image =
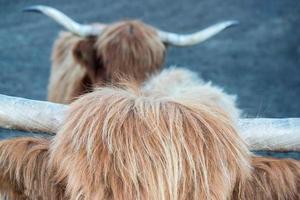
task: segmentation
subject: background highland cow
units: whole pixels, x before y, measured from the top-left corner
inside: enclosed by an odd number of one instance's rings
[[[251,1],[246,2],[235,0],[224,1],[216,0],[199,2],[194,0],[176,2],[169,0],[162,2],[155,0],[141,3],[140,1],[119,1],[115,3],[106,0],[100,1],[74,1],[72,5],[66,0],[60,1],[43,1],[43,3],[58,8],[81,22],[91,22],[100,21],[111,22],[126,18],[137,18],[162,29],[180,33],[192,32],[206,26],[225,19],[236,19],[242,22],[238,28],[230,30],[201,45],[183,49],[173,48],[168,51],[167,58],[165,65],[176,64],[190,68],[199,72],[207,80],[211,80],[217,84],[222,86],[228,91],[238,95],[238,101],[240,106],[245,112],[247,116],[257,117],[300,117],[300,111],[300,82],[300,53],[299,49],[300,39],[299,28],[300,14],[300,3],[294,0],[280,1],[281,0]],[[0,75],[0,93],[37,99],[46,99],[46,89],[50,68],[49,58],[54,39],[61,28],[47,18],[21,13],[21,9],[26,6],[39,3],[39,1],[5,1],[1,0],[0,4],[0,44],[0,62],[2,71]],[[0,137],[5,137],[2,133]]]
[[[140,84],[142,83],[153,74],[158,72],[162,69],[165,57],[167,47],[173,45],[182,47],[186,47],[199,44],[211,38],[229,28],[239,23],[235,20],[225,21],[212,25],[206,28],[187,35],[168,32],[160,30],[139,20],[126,20],[110,23],[97,22],[89,24],[82,24],[77,22],[62,12],[52,7],[41,5],[35,5],[24,8],[23,11],[28,12],[36,12],[44,14],[65,28],[66,30],[61,32],[54,43],[51,58],[51,70],[48,87],[48,100],[52,102],[63,103],[67,104],[73,101],[81,95],[93,91],[93,88],[101,86],[116,84],[122,79],[126,79],[136,81]]]

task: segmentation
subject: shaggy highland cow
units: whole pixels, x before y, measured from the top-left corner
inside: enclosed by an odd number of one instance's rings
[[[110,88],[100,88],[88,94],[84,95],[71,104],[66,118],[56,135],[51,140],[30,138],[13,139],[0,142],[0,188],[3,194],[13,199],[199,199],[299,199],[300,171],[300,163],[296,161],[256,157],[252,156],[236,128],[236,120],[239,115],[234,103],[234,99],[209,83],[204,83],[194,74],[184,69],[170,69],[164,71],[148,80],[142,87],[132,83]]]
[[[56,199],[63,195],[68,199],[224,199],[231,196],[234,186],[245,182],[250,173],[249,158],[249,153],[244,143],[235,130],[232,113],[236,116],[235,110],[230,96],[224,94],[218,89],[197,80],[198,85],[192,85],[195,81],[190,80],[197,78],[191,73],[184,70],[168,70],[150,80],[141,89],[138,84],[124,86],[120,88],[101,88],[80,98],[72,103],[68,116],[56,136],[49,143],[30,138],[15,139],[0,142],[0,173],[2,178],[1,187],[9,195],[13,193],[14,197]],[[27,139],[25,146],[22,150],[27,156],[20,152],[10,153],[19,142],[21,147]],[[37,185],[47,185],[39,189],[35,187],[34,182],[45,181]],[[38,152],[34,150],[43,145],[44,151]],[[166,90],[160,89],[162,80]],[[2,187],[9,184],[14,187]],[[50,196],[40,196],[46,193]],[[26,161],[30,158],[31,162]]]
[[[70,32],[62,32],[55,43],[52,54],[52,66],[50,79],[48,89],[48,97],[49,101],[61,103],[69,103],[81,94],[92,91],[94,87],[117,83],[121,77],[128,77],[139,83],[145,81],[148,76],[159,70],[163,64],[167,45],[185,46],[198,44],[215,35],[223,30],[236,24],[236,21],[228,21],[220,23],[198,32],[188,35],[180,35],[165,32],[136,20],[132,21],[125,21],[109,24],[80,25],[69,18],[59,11],[46,6],[33,6],[24,10],[44,13],[66,28]]]
[[[0,198],[8,197],[9,200],[44,200],[42,199],[49,200],[64,199],[64,191],[65,185],[57,183],[54,177],[54,172],[49,164],[49,147],[50,141],[49,139],[33,138],[16,138],[0,142]]]
[[[169,69],[152,78],[141,87],[136,84],[126,85],[116,88],[100,88],[93,92],[83,96],[71,104],[68,115],[58,133],[53,139],[20,138],[0,142],[0,188],[3,195],[7,195],[11,199],[250,199],[299,199],[300,171],[300,165],[298,161],[283,159],[264,158],[252,156],[236,130],[235,124],[239,113],[234,104],[234,98],[224,93],[219,89],[198,79],[196,75],[186,70],[174,69]]]
[[[292,159],[279,159],[264,157],[252,156],[251,163],[252,168],[251,175],[247,180],[243,187],[236,185],[233,195],[233,199],[237,200],[239,199],[252,200],[250,199],[261,200],[271,199],[278,200],[300,200],[300,162]]]

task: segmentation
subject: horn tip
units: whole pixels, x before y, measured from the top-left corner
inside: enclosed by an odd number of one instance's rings
[[[227,27],[230,27],[239,25],[241,23],[237,20],[231,20],[227,22]]]
[[[35,5],[33,6],[29,6],[22,9],[22,12],[32,12],[41,13],[40,6],[39,5]]]

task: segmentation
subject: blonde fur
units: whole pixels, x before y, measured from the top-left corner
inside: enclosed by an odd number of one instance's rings
[[[130,83],[116,87],[107,87],[99,88],[94,92],[86,94],[71,104],[71,108],[65,121],[58,133],[52,140],[28,138],[8,140],[0,142],[0,191],[14,199],[79,199],[83,200],[106,199],[172,199],[176,200],[203,199],[299,199],[299,189],[300,165],[298,161],[282,159],[275,159],[252,156],[236,130],[235,123],[239,112],[236,108],[233,97],[226,94],[220,89],[199,79],[196,75],[187,70],[171,68],[151,78],[142,85]]]
[[[84,81],[86,74],[86,69],[80,65],[77,61],[74,60],[72,50],[75,46],[81,39],[81,38],[70,33],[66,32],[62,32],[57,40],[54,45],[54,49],[52,55],[52,64],[49,82],[48,89],[48,100],[53,102],[62,103],[68,103],[74,100],[74,98],[86,92],[86,86]]]
[[[180,68],[173,66],[168,69],[164,70],[158,74],[152,75],[152,77],[144,83],[143,88],[143,92],[155,93],[163,95],[167,95],[172,96],[172,98],[180,99],[184,100],[187,95],[191,99],[198,104],[203,104],[214,107],[215,106],[221,107],[231,118],[232,120],[237,121],[241,113],[235,104],[236,96],[227,94],[220,88],[216,86],[212,85],[212,83],[203,81],[197,74],[189,70],[184,68]],[[196,89],[197,93],[193,93]]]
[[[190,80],[184,80],[176,83],[179,95],[172,90],[158,91],[149,91],[150,87],[156,88],[155,84],[150,86],[146,84],[147,91],[131,85],[123,88],[101,88],[82,97],[71,105],[71,110],[64,125],[55,138],[51,146],[51,161],[58,170],[57,180],[66,180],[67,184],[66,193],[72,199],[226,199],[230,197],[236,184],[243,184],[250,172],[248,157],[249,153],[244,143],[235,130],[231,116],[227,114],[221,105],[224,100],[220,91],[210,86],[195,86],[187,90],[185,86]],[[211,94],[207,91],[203,96],[203,87],[213,90]],[[217,103],[210,102],[205,98],[212,98]],[[172,77],[167,75],[166,79]]]
[[[62,32],[54,44],[52,55],[52,66],[48,89],[48,100],[53,102],[62,103],[70,103],[77,97],[87,92],[91,92],[95,86],[118,83],[122,77],[127,77],[134,80],[139,83],[145,81],[147,77],[157,71],[162,67],[164,60],[166,47],[162,42],[153,28],[139,21],[123,21],[108,25],[100,36],[93,38],[81,38],[68,32]]]
[[[233,199],[253,200],[251,199],[261,200],[271,199],[278,200],[300,200],[300,162],[295,160],[289,159],[281,159],[262,157],[253,156],[251,165],[253,169],[251,174],[251,178],[248,179],[246,183],[243,187],[236,186],[233,195]]]
[[[63,199],[64,191],[64,186],[59,184],[53,180],[53,176],[54,172],[52,167],[48,165],[49,156],[49,152],[48,150],[50,141],[48,139],[34,138],[17,138],[8,140],[0,141],[0,191],[2,195],[7,197],[12,200],[25,200],[30,199],[34,200],[41,199],[46,199],[50,200]]]

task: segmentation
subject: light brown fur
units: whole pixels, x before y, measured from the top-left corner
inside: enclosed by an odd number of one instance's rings
[[[37,195],[42,195],[41,199],[85,199],[89,200],[100,199],[282,199],[297,199],[299,195],[299,183],[300,163],[294,160],[252,157],[236,130],[235,123],[238,112],[235,106],[233,97],[225,94],[222,90],[200,80],[191,72],[181,69],[169,69],[153,77],[143,85],[132,84],[108,88],[100,88],[93,92],[83,96],[71,104],[71,109],[62,127],[52,140],[26,138],[0,142],[0,191],[5,194],[9,194],[19,198],[37,199]],[[33,183],[36,179],[41,186],[40,191],[36,191]],[[28,165],[30,170],[24,170]]]
[[[48,100],[54,102],[63,103],[67,103],[73,101],[75,97],[79,96],[81,94],[85,93],[85,90],[87,90],[88,85],[85,85],[86,75],[86,69],[79,64],[79,63],[75,61],[73,56],[72,49],[74,49],[76,44],[81,40],[81,38],[70,33],[62,32],[59,37],[55,43],[52,55],[52,65],[49,83],[48,88]]]
[[[250,172],[248,157],[249,153],[245,145],[235,130],[231,118],[220,105],[224,99],[221,92],[217,89],[210,86],[212,93],[206,90],[207,95],[203,95],[203,85],[189,87],[188,80],[177,84],[177,88],[181,95],[169,90],[158,92],[152,91],[156,86],[151,84],[140,90],[136,87],[131,86],[124,89],[116,88],[102,88],[84,96],[72,104],[70,112],[64,125],[55,138],[51,147],[51,162],[58,168],[57,180],[66,180],[69,186],[66,190],[71,199],[79,198],[84,199],[228,199],[231,195],[234,185],[243,184]]]
[[[280,159],[264,157],[252,156],[251,159],[251,176],[247,180],[244,185],[237,184],[231,199],[241,199],[250,200],[255,199],[259,200],[270,199],[284,200],[286,199],[293,200],[300,199],[300,162],[292,159]],[[144,90],[153,92],[164,93],[173,93],[173,95],[183,95],[181,91],[185,87],[186,92],[193,91],[193,87],[197,87],[200,89],[199,85],[203,85],[200,94],[203,98],[199,99],[198,103],[205,104],[210,104],[213,106],[219,105],[232,117],[235,122],[239,119],[240,112],[234,104],[235,98],[234,96],[230,96],[222,92],[219,88],[211,87],[210,83],[204,84],[195,74],[183,69],[171,69],[163,71],[147,82]],[[184,85],[184,87],[178,87],[178,84]],[[217,95],[221,93],[221,96]]]
[[[156,32],[153,28],[138,21],[124,21],[108,25],[99,37],[81,38],[68,32],[61,33],[54,46],[52,54],[52,65],[50,79],[48,89],[48,100],[60,103],[70,103],[77,97],[82,94],[92,91],[93,87],[117,83],[120,77],[127,77],[132,79],[139,83],[143,82],[147,77],[160,69],[163,64],[165,52],[165,46],[161,41]]]
[[[34,200],[41,199],[46,199],[50,200],[63,199],[64,193],[64,186],[54,181],[53,176],[54,172],[52,167],[50,167],[48,162],[49,158],[49,145],[50,141],[48,139],[36,138],[17,138],[8,140],[0,141],[0,189],[1,195],[9,197],[12,200],[25,200],[30,199]]]
[[[280,159],[252,156],[252,165],[253,169],[251,178],[248,179],[244,187],[236,186],[235,191],[234,189],[233,199],[237,199],[250,200],[254,199],[257,200],[264,200],[268,199],[277,200],[300,200],[300,162],[295,160],[289,159]]]

